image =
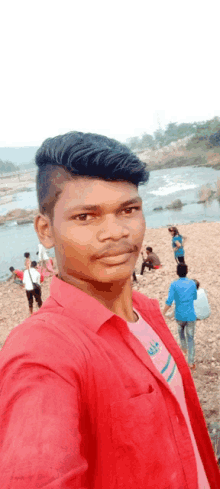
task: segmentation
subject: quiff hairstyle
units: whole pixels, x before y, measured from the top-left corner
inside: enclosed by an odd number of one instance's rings
[[[41,147],[38,150],[35,157],[35,161],[38,168],[37,177],[37,193],[40,213],[48,215],[53,221],[53,215],[54,207],[63,189],[66,182],[78,177],[96,178],[108,181],[125,181],[133,183],[136,187],[147,182],[149,177],[149,173],[146,168],[146,164],[144,163],[124,145],[112,139],[96,134],[77,132],[70,132],[70,133],[45,140]]]

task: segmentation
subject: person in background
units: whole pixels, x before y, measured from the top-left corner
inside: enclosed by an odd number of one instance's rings
[[[54,263],[52,258],[50,257],[46,264],[47,269],[50,273],[51,274],[53,275],[57,273],[56,272],[54,268]]]
[[[163,312],[164,316],[174,301],[175,303],[175,316],[178,326],[178,331],[181,347],[184,354],[188,354],[188,363],[191,370],[195,370],[196,367],[194,362],[195,356],[195,352],[194,335],[196,323],[196,316],[194,308],[194,302],[197,298],[197,291],[195,281],[187,278],[188,268],[186,264],[177,264],[177,274],[179,279],[171,283],[167,301]]]
[[[25,260],[25,264],[24,262],[25,268],[25,269],[29,269],[31,265],[30,253],[29,252],[25,252],[24,254]]]
[[[40,274],[36,269],[37,265],[37,261],[32,261],[31,264],[30,268],[28,268],[24,271],[23,282],[24,285],[26,290],[26,293],[28,301],[30,314],[31,316],[33,313],[33,297],[38,304],[38,308],[40,308],[42,304],[41,294],[40,279],[41,278]],[[36,289],[34,284],[38,284],[39,288],[38,286]]]
[[[38,252],[36,254],[38,255],[39,261],[39,265],[42,267],[46,267],[46,263],[49,259],[49,257],[44,246],[43,247],[42,243],[39,243],[38,246]]]
[[[185,263],[184,255],[185,255],[183,244],[184,244],[185,238],[182,238],[184,237],[180,235],[178,229],[175,227],[170,227],[172,228],[168,228],[168,230],[172,236],[172,245],[174,252],[174,256],[177,263]]]
[[[200,284],[197,279],[193,279],[196,285],[197,289],[197,298],[194,302],[194,307],[197,320],[200,320],[208,318],[210,316],[211,312],[206,291],[204,289],[200,288]]]
[[[143,275],[144,270],[146,267],[150,270],[149,271],[152,269],[157,269],[161,268],[161,265],[159,257],[153,251],[152,247],[146,247],[146,252],[147,256],[145,258],[142,250],[141,253],[143,260],[140,275]]]
[[[9,278],[8,280],[14,279],[13,282],[14,283],[22,286],[23,282],[23,276],[24,272],[20,270],[16,269],[15,271],[14,267],[11,266],[9,269],[12,274]]]

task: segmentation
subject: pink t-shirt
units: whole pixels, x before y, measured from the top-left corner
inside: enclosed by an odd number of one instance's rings
[[[196,442],[192,429],[186,404],[182,379],[176,364],[173,358],[159,337],[147,322],[141,317],[137,310],[134,310],[140,319],[134,323],[127,323],[130,330],[145,347],[152,361],[157,369],[163,376],[168,383],[171,390],[175,396],[179,404],[186,421],[189,430],[197,464],[198,478],[198,485],[199,489],[210,489],[210,488]]]

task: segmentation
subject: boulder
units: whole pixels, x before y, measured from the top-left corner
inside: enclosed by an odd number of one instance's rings
[[[168,209],[177,209],[182,208],[183,204],[184,205],[181,201],[180,199],[176,199],[176,200],[171,203],[171,204],[166,207]]]
[[[153,211],[159,211],[163,210],[163,207],[161,206],[154,208]]]

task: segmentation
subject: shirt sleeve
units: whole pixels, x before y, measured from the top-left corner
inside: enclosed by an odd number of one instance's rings
[[[168,299],[166,300],[166,304],[170,306],[171,306],[174,300],[174,286],[175,285],[171,284],[169,290]]]
[[[193,300],[196,300],[197,298],[197,288],[195,284],[194,297],[193,295]]]
[[[26,274],[24,271],[23,280],[24,281],[22,281],[25,286],[26,282]]]
[[[0,489],[35,489],[39,488],[56,489],[72,488],[77,489],[88,489],[87,474],[88,463],[81,449],[80,416],[80,396],[78,383],[71,385],[57,374],[44,366],[33,362],[28,357],[21,360],[18,354],[1,374],[0,423],[0,458],[1,462],[0,481]]]

